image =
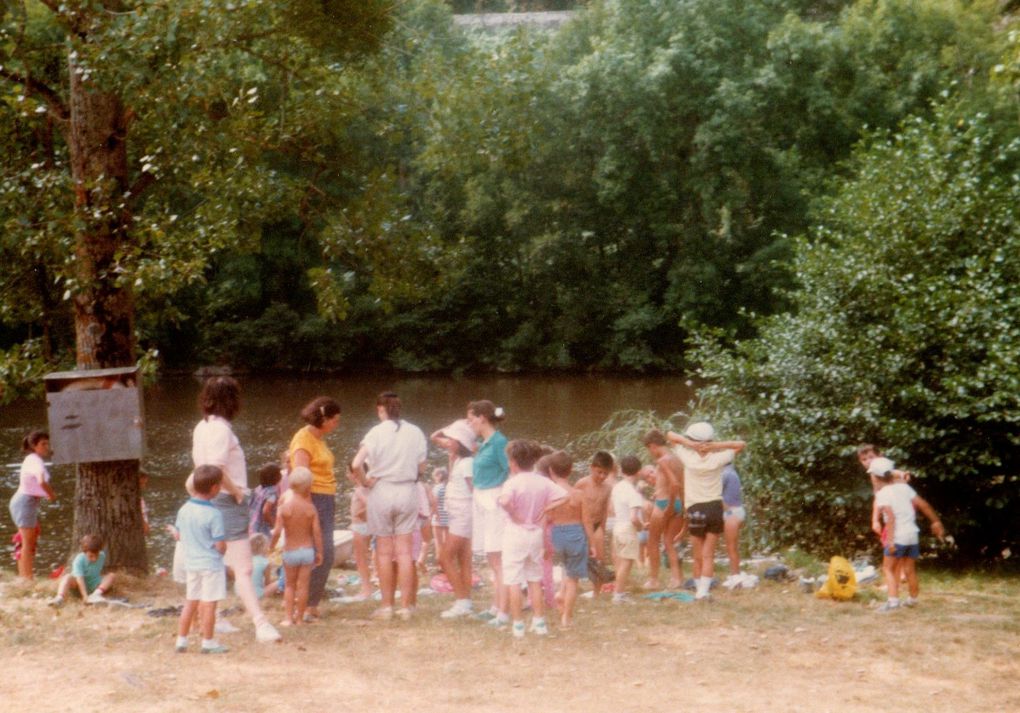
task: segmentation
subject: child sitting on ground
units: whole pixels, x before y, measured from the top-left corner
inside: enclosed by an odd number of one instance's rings
[[[613,545],[616,574],[613,598],[613,603],[617,604],[627,601],[630,572],[639,555],[638,533],[644,529],[645,500],[637,490],[637,483],[641,468],[641,462],[634,456],[625,456],[619,461],[623,477],[613,488],[611,498],[615,519],[613,531]],[[649,556],[657,556],[654,552]]]
[[[252,579],[256,596],[261,600],[265,595],[267,586],[274,584],[272,568],[267,556],[269,551],[269,538],[261,533],[255,533],[249,537],[252,554]]]
[[[226,597],[226,576],[223,555],[226,549],[223,515],[210,502],[221,490],[223,471],[215,465],[201,465],[195,469],[190,479],[192,496],[178,511],[175,527],[180,536],[183,564],[186,575],[186,601],[179,618],[177,639],[175,649],[180,654],[188,650],[188,635],[197,611],[202,640],[201,649],[202,654],[220,654],[228,652],[228,648],[219,644],[214,637],[215,618],[217,603]]]
[[[931,506],[907,483],[897,479],[892,461],[883,457],[875,457],[868,466],[869,474],[876,478],[879,489],[876,495],[876,507],[885,520],[883,548],[883,570],[887,586],[888,600],[878,611],[887,612],[900,608],[898,592],[901,575],[906,576],[910,596],[902,603],[910,608],[916,605],[919,588],[916,571],[916,561],[919,556],[919,530],[916,523],[916,510],[920,510],[931,522],[932,532],[940,539],[944,537],[944,528]]]
[[[541,586],[544,549],[544,522],[548,512],[566,500],[567,492],[550,480],[531,471],[542,454],[541,446],[534,441],[514,440],[507,445],[506,452],[509,464],[510,476],[503,486],[497,503],[508,514],[502,540],[503,580],[509,591],[509,606],[512,619],[512,634],[518,639],[525,635],[521,588],[526,582],[533,613],[531,632],[541,636],[549,634],[544,615],[544,603]]]
[[[279,507],[270,547],[274,548],[282,533],[285,537],[283,560],[285,571],[284,608],[284,618],[281,623],[285,626],[295,625],[311,620],[305,616],[308,599],[311,570],[322,563],[323,554],[321,529],[317,512],[311,501],[312,472],[307,468],[299,465],[289,475],[290,495]]]
[[[56,596],[49,602],[50,606],[58,607],[63,604],[66,596],[73,590],[78,592],[85,604],[102,603],[114,580],[114,573],[101,574],[106,560],[106,553],[102,550],[103,540],[101,536],[89,533],[80,539],[81,552],[76,555],[71,565],[71,573],[61,579]]]

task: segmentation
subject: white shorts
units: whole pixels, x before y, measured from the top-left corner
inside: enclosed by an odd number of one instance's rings
[[[502,488],[492,488],[483,490],[475,489],[474,494],[473,525],[473,550],[482,553],[496,553],[501,552],[503,544],[503,534],[506,521],[506,515],[502,508],[496,503]]]
[[[375,537],[386,537],[412,534],[418,527],[418,515],[419,505],[417,488],[414,481],[392,482],[382,480],[375,483],[368,492],[367,501],[367,523],[369,532]]]
[[[522,585],[528,582],[541,581],[543,577],[544,534],[541,528],[531,530],[523,528],[512,523],[507,523],[503,533],[502,544],[502,564],[504,585]]]
[[[746,509],[742,506],[737,506],[735,507],[726,507],[724,510],[724,521],[734,519],[741,523],[746,520]]]
[[[187,572],[184,563],[184,557],[183,544],[178,539],[175,544],[172,566],[172,578],[174,582],[181,584],[187,584]]]
[[[448,515],[448,526],[450,534],[459,537],[467,539],[472,538],[473,507],[474,507],[472,498],[447,498],[446,503],[446,507]]]
[[[209,570],[187,571],[186,592],[186,599],[190,601],[211,602],[217,602],[226,598],[226,576],[224,568],[219,570]]]

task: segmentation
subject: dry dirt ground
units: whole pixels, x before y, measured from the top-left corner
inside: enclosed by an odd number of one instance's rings
[[[922,578],[921,607],[885,615],[873,611],[881,594],[866,590],[851,604],[817,600],[794,584],[765,582],[756,590],[717,593],[710,603],[653,602],[644,600],[614,607],[607,598],[581,601],[575,629],[520,640],[472,621],[441,621],[436,614],[449,603],[448,597],[425,597],[413,622],[370,622],[371,604],[330,605],[320,623],[286,631],[282,644],[255,644],[250,624],[239,613],[230,617],[243,631],[219,638],[233,649],[223,656],[173,653],[175,618],[153,618],[143,609],[83,605],[73,600],[56,612],[44,605],[54,588],[50,581],[25,587],[4,572],[0,578],[0,654],[7,680],[0,702],[3,711],[323,711],[584,711],[588,713],[630,711],[1019,711],[1020,703],[1020,580],[1012,576],[926,574]],[[175,586],[161,577],[127,582],[120,590],[133,602],[161,607],[180,603]],[[279,618],[279,601],[268,604],[271,617]]]

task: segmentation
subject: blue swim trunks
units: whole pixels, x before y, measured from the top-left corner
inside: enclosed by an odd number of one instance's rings
[[[909,545],[894,544],[893,547],[887,547],[885,551],[886,556],[890,556],[899,559],[905,558],[918,559],[919,557],[919,546],[917,543]]]
[[[588,577],[588,544],[583,525],[579,524],[553,525],[551,535],[555,555],[563,564],[566,576],[572,579],[583,579]]]
[[[655,507],[664,512],[666,512],[669,505],[669,499],[655,499]],[[674,500],[673,508],[676,515],[683,515],[683,508],[682,501],[678,498]]]
[[[313,565],[315,560],[315,550],[312,546],[293,550],[284,551],[282,555],[283,564],[288,567],[297,567],[307,565]]]

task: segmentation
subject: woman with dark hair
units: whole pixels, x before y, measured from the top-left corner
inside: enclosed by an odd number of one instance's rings
[[[414,564],[412,556],[413,531],[418,527],[419,506],[416,480],[424,471],[427,454],[427,443],[423,432],[416,426],[401,419],[401,401],[394,392],[383,392],[376,400],[376,412],[380,422],[367,433],[351,465],[351,478],[367,489],[367,523],[370,534],[376,537],[377,566],[382,598],[380,609],[373,616],[379,619],[392,619],[396,585],[399,581],[402,598],[401,607],[395,614],[406,621],[413,614],[410,607],[414,577]]]
[[[248,501],[247,474],[245,457],[231,424],[240,408],[240,385],[231,377],[220,376],[207,379],[198,398],[203,417],[193,431],[192,457],[194,466],[214,465],[223,471],[222,490],[211,502],[223,516],[226,547],[224,562],[234,572],[236,592],[254,623],[256,640],[260,642],[273,642],[281,638],[275,627],[270,623],[261,609],[252,580],[252,555],[248,533]],[[230,625],[225,622],[219,622],[221,632]],[[192,492],[190,475],[186,486]]]
[[[474,549],[484,552],[494,575],[494,598],[492,607],[481,615],[495,626],[501,626],[509,623],[508,605],[508,593],[503,585],[502,566],[502,537],[506,515],[497,502],[502,486],[509,476],[509,464],[506,453],[507,439],[497,428],[504,418],[503,409],[486,400],[469,402],[467,412],[467,422],[475,434],[482,442],[478,448],[473,461],[474,509],[473,513]]]
[[[325,436],[333,432],[339,426],[341,409],[339,403],[330,397],[321,396],[312,400],[302,408],[300,415],[306,424],[292,438],[289,448],[289,468],[307,467],[313,474],[311,498],[318,515],[322,534],[323,555],[321,564],[312,570],[309,586],[308,604],[304,618],[307,623],[317,620],[320,614],[319,607],[334,560],[334,529],[337,485],[334,470],[334,455],[324,441]]]
[[[50,484],[50,476],[45,466],[44,460],[50,453],[50,442],[49,435],[46,431],[33,430],[23,439],[22,448],[26,455],[21,466],[18,489],[10,500],[9,509],[20,538],[20,553],[16,547],[18,576],[28,580],[33,579],[33,571],[34,559],[37,547],[38,519],[39,506],[43,496],[51,501],[55,500],[55,494]]]

